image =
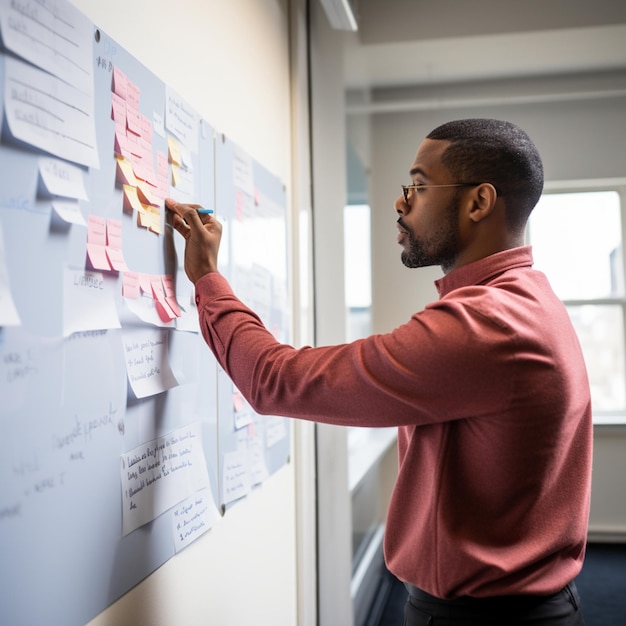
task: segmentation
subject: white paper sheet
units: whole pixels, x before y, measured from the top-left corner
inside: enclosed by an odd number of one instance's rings
[[[245,496],[249,493],[251,488],[250,479],[250,467],[247,450],[243,449],[223,453],[223,459],[222,486],[224,503],[227,504]]]
[[[200,116],[175,90],[167,85],[165,125],[166,129],[173,134],[193,153],[197,155],[199,148],[199,138]]]
[[[39,173],[42,180],[48,193],[54,196],[87,200],[87,195],[84,184],[83,175],[83,169],[66,161],[50,157],[39,157]]]
[[[75,332],[82,331],[120,328],[121,326],[117,312],[114,288],[117,282],[105,279],[101,272],[94,272],[66,267],[64,271],[63,318],[63,335],[67,336]]]
[[[170,367],[168,348],[168,331],[155,328],[139,328],[124,332],[124,345],[128,379],[136,398],[145,398],[162,392],[179,385]]]
[[[149,441],[121,455],[121,476],[123,507],[123,534],[126,535],[137,528],[151,521],[169,509],[200,490],[210,488],[208,472],[202,446],[201,426],[198,422],[176,430],[163,437]]]
[[[46,2],[34,0],[0,0],[0,23],[3,41],[6,47],[22,58],[56,76],[86,94],[91,93],[93,86],[93,26],[87,18],[69,2],[61,0]]]
[[[6,118],[11,135],[15,138],[66,160],[97,168],[99,166],[94,117],[93,94],[86,94],[58,78],[11,57],[5,57],[4,105]]]
[[[180,551],[214,526],[220,518],[219,512],[215,504],[211,489],[209,488],[197,492],[176,506],[172,510],[172,526],[176,553]]]

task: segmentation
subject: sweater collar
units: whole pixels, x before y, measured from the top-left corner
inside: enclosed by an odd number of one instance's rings
[[[482,284],[487,282],[497,275],[507,270],[522,267],[530,267],[533,263],[532,250],[531,246],[523,246],[499,252],[453,270],[442,278],[434,282],[440,297],[443,297],[452,291],[465,286]]]

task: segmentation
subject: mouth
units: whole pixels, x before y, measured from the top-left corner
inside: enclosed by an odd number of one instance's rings
[[[403,243],[404,239],[408,237],[409,233],[406,227],[398,220],[397,223],[397,228],[399,232],[397,238],[397,242],[399,243]]]

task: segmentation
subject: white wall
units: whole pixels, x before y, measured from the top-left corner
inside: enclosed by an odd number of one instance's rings
[[[213,126],[227,135],[287,183],[291,182],[292,103],[298,107],[300,95],[290,78],[299,70],[290,66],[290,23],[289,0],[178,0],[175,4],[161,0],[108,0],[104,2],[74,0],[74,4],[98,26],[166,83],[172,86]],[[295,494],[295,481],[306,490],[314,473],[310,455],[303,461],[309,465],[304,468],[297,449],[309,446],[313,436],[294,423],[294,449],[290,463],[244,501],[231,508],[215,528],[173,558],[92,621],[90,626],[136,626],[213,624],[223,626],[246,624],[270,624],[274,626],[315,623],[315,572],[298,588],[298,556],[304,538],[295,530],[302,524],[311,531],[311,521],[298,514],[301,498],[312,500],[311,494]],[[297,35],[292,43],[297,47],[305,45]],[[294,49],[296,60],[302,56]]]

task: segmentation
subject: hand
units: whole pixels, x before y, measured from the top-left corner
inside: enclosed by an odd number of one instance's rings
[[[221,239],[222,227],[221,223],[211,215],[201,215],[196,211],[201,205],[193,204],[183,204],[169,198],[165,200],[165,207],[172,212],[172,225],[185,239],[184,269],[189,279],[195,284],[200,278],[208,273],[218,271],[217,257]]]

